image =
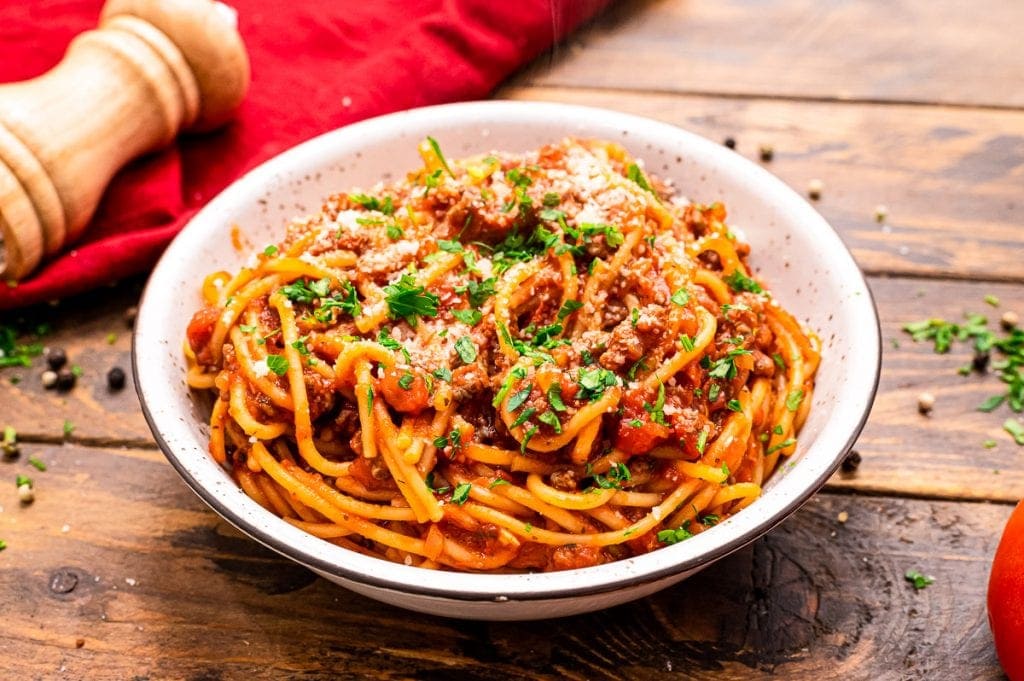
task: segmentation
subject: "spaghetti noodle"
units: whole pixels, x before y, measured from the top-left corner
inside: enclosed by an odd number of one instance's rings
[[[203,284],[205,303],[188,326],[189,385],[212,393],[210,451],[258,504],[324,541],[404,564],[469,571],[555,570],[589,566],[649,551],[693,536],[755,501],[765,480],[795,448],[795,435],[807,416],[820,343],[777,303],[747,269],[748,246],[727,227],[724,206],[689,203],[643,170],[615,143],[569,139],[524,155],[498,154],[450,162],[430,137],[418,148],[425,164],[398,183],[331,197],[319,214],[290,222],[283,240],[256,254],[238,274],[214,273]]]

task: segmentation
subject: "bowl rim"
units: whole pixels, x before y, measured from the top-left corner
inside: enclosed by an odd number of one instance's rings
[[[278,154],[238,178],[195,214],[170,244],[151,273],[139,303],[138,321],[132,340],[132,365],[135,386],[146,421],[163,454],[194,493],[230,524],[268,548],[314,570],[357,583],[396,592],[461,601],[538,601],[594,595],[642,585],[682,573],[697,571],[761,537],[791,515],[823,487],[856,442],[870,414],[879,385],[881,365],[881,329],[874,297],[862,271],[836,230],[796,192],[767,170],[714,142],[675,125],[632,114],[595,107],[546,102],[488,100],[423,107],[380,116],[329,131]],[[833,429],[848,430],[844,441],[824,443],[835,450],[830,461],[790,497],[774,503],[769,513],[738,513],[714,528],[741,525],[728,539],[714,531],[699,534],[692,539],[645,554],[597,566],[547,573],[501,574],[431,571],[362,555],[313,537],[266,511],[242,493],[237,501],[250,513],[242,513],[212,484],[205,484],[188,465],[187,454],[209,458],[205,444],[180,453],[164,436],[163,428],[187,428],[185,418],[158,417],[150,401],[156,378],[140,370],[150,354],[166,347],[149,339],[146,321],[153,314],[164,278],[173,278],[179,252],[224,221],[219,214],[251,194],[253,186],[266,188],[301,166],[303,160],[344,141],[389,131],[393,134],[409,124],[462,119],[476,124],[500,116],[519,117],[528,123],[556,117],[596,121],[627,130],[653,130],[713,154],[726,154],[715,161],[761,185],[778,203],[819,227],[833,258],[840,258],[862,308],[859,313],[868,317],[870,346],[857,348],[872,367],[866,383],[861,379],[864,408],[855,423],[835,425],[830,415],[809,452],[822,445],[821,436]],[[268,517],[264,527],[247,516],[261,512]],[[316,541],[309,550],[295,543],[306,543],[296,532]]]

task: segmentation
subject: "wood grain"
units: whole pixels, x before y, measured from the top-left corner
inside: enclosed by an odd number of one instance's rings
[[[717,140],[734,137],[740,154],[757,161],[761,144],[774,146],[774,160],[764,165],[804,196],[811,179],[822,179],[826,188],[815,206],[841,234],[863,268],[870,273],[1024,281],[1024,228],[1024,112],[971,110],[936,107],[891,106],[713,98],[573,89],[509,87],[498,94],[506,98],[555,101],[604,107],[655,118]],[[890,214],[884,226],[875,221],[875,207],[886,205]]]
[[[989,314],[994,328],[1003,310],[1015,310],[1024,317],[1024,288],[1019,285],[874,277],[869,280],[881,314],[884,348],[881,386],[872,414],[857,447],[865,461],[855,476],[836,476],[831,485],[874,493],[960,499],[1018,500],[1024,493],[1024,449],[1014,444],[1000,426],[1011,413],[1004,407],[988,415],[974,410],[986,397],[1002,390],[1002,385],[994,374],[961,376],[956,369],[971,361],[972,351],[960,345],[947,355],[935,355],[930,344],[915,344],[899,329],[905,322],[934,317],[959,320],[966,311]],[[136,447],[155,447],[131,386],[116,394],[107,390],[105,373],[115,363],[130,372],[129,337],[123,314],[138,294],[138,283],[130,283],[91,297],[90,306],[68,300],[56,309],[43,308],[29,316],[53,322],[54,332],[45,342],[66,349],[72,362],[81,363],[85,373],[74,390],[65,394],[43,390],[38,378],[43,362],[39,358],[32,369],[10,369],[0,372],[0,404],[11,406],[0,413],[0,425],[12,424],[23,438],[60,441],[65,419],[75,425],[70,441],[95,445],[126,444]],[[917,412],[917,396],[927,390],[938,397],[933,414],[926,417]],[[988,294],[997,295],[1002,305],[996,310],[982,300]],[[981,444],[989,438],[999,443],[989,450]],[[110,332],[118,335],[113,345],[107,344]],[[13,376],[23,379],[15,386],[8,379]]]
[[[473,623],[408,613],[349,593],[239,535],[204,507],[155,451],[39,445],[28,448],[50,465],[43,474],[21,462],[0,464],[9,475],[24,471],[36,478],[37,502],[19,507],[13,486],[0,486],[0,536],[10,545],[0,556],[0,639],[4,640],[6,674],[11,678],[273,679],[283,678],[651,679],[670,671],[689,679],[751,679],[775,675],[790,679],[999,678],[984,613],[984,585],[996,533],[1010,513],[1010,506],[921,501],[822,494],[765,538],[684,583],[646,599],[598,614],[534,623]],[[935,576],[935,585],[916,593],[902,576],[910,568]],[[836,519],[841,510],[850,514],[845,525]]]
[[[1024,62],[1024,45],[1008,37],[1024,28],[1024,4],[1010,0],[895,2],[880,0],[823,3],[811,0],[657,2],[653,0],[621,1],[573,39],[571,44],[536,62],[527,79],[535,84],[656,91],[826,99],[966,104],[999,107],[1024,106],[1024,70],[1014,67]]]

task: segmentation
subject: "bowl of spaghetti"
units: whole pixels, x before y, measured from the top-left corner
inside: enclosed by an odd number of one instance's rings
[[[880,353],[877,315],[863,276],[836,233],[804,200],[764,170],[719,145],[667,124],[609,111],[553,104],[484,102],[415,109],[346,127],[296,147],[247,174],[203,209],[168,248],[145,289],[134,340],[135,376],[146,417],[162,450],[190,487],[225,519],[259,542],[353,591],[413,610],[467,618],[530,619],[590,611],[646,595],[683,579],[764,534],[810,498],[835,470],[861,430],[875,394]]]

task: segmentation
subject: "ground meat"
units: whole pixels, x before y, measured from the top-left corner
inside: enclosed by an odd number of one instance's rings
[[[580,545],[568,545],[555,548],[551,553],[547,569],[556,570],[562,570],[588,567],[609,562],[609,558],[600,547]]]

